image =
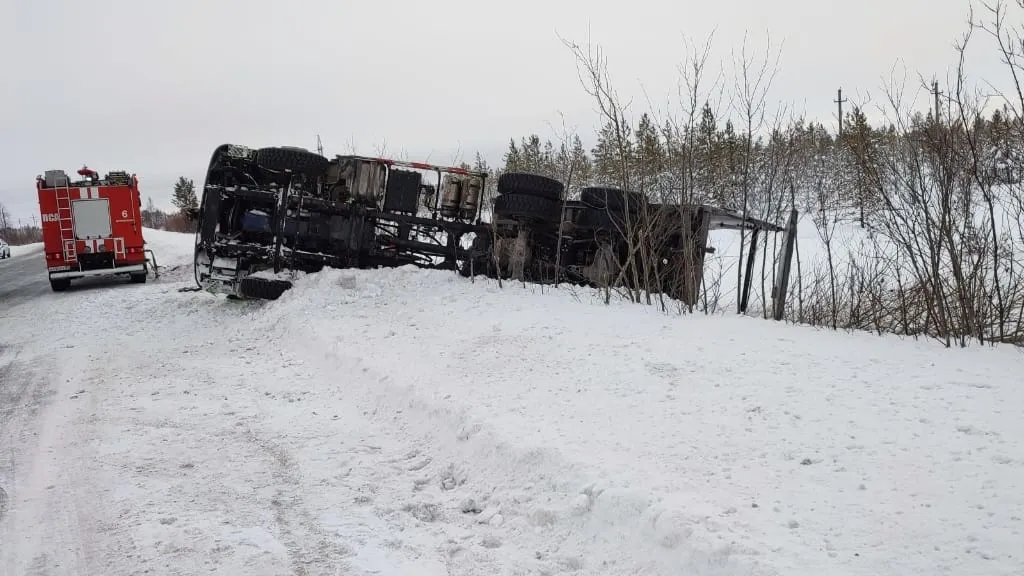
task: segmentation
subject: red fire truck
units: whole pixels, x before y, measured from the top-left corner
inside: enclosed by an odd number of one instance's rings
[[[101,179],[96,171],[84,167],[78,171],[79,180],[72,180],[63,170],[49,170],[42,176],[37,176],[37,189],[41,216],[45,255],[50,284],[54,291],[62,291],[68,288],[72,279],[108,275],[128,275],[134,283],[145,283],[148,273],[148,265],[142,229],[141,200],[136,175],[123,172],[111,172]]]

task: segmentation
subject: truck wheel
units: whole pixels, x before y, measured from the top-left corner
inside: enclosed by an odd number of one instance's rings
[[[588,208],[581,219],[581,225],[586,228],[597,231],[606,231],[621,236],[627,232],[631,223],[635,225],[637,218],[635,217],[627,219],[625,214],[621,211],[612,209],[600,208]]]
[[[142,284],[146,283],[148,274],[144,272],[142,273],[133,273],[129,275],[131,283]]]
[[[329,166],[329,160],[321,155],[299,148],[279,147],[269,147],[257,150],[255,157],[255,163],[262,168],[275,171],[289,171],[295,173],[301,173],[316,177],[324,174]]]
[[[62,292],[67,290],[70,286],[70,279],[66,278],[59,279],[50,279],[50,283],[52,291],[57,292]]]
[[[559,214],[559,205],[557,201],[534,195],[519,193],[507,193],[495,198],[493,213],[502,217],[513,219],[538,220],[549,223],[557,222]]]
[[[271,279],[246,277],[241,280],[239,284],[239,292],[244,298],[275,300],[279,298],[288,290],[292,287],[291,282]]]
[[[644,203],[644,199],[641,194],[616,188],[604,187],[587,187],[580,190],[580,199],[582,203],[593,208],[606,209],[613,211],[628,211],[636,214]]]
[[[543,198],[554,201],[561,201],[564,191],[564,185],[558,181],[538,174],[515,172],[508,172],[499,177],[497,183],[497,193],[502,194],[518,194]]]

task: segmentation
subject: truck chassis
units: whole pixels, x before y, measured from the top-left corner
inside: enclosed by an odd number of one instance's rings
[[[696,303],[702,279],[709,230],[726,228],[770,232],[790,231],[786,228],[718,208],[701,205],[649,204],[641,194],[608,187],[583,187],[577,200],[566,200],[564,184],[541,175],[511,172],[500,175],[490,223],[482,220],[482,195],[488,174],[464,169],[352,155],[329,158],[300,148],[284,147],[254,149],[225,143],[213,152],[204,185],[196,239],[195,272],[199,289],[241,298],[276,299],[292,286],[288,271],[315,272],[325,268],[370,268],[408,265],[458,271],[465,277],[480,275],[542,283],[562,282],[594,286],[618,285],[657,291],[688,304]],[[436,184],[424,184],[424,173],[436,174]]]
[[[480,220],[480,198],[488,175],[458,168],[358,156],[336,156],[333,160],[300,148],[282,147],[255,149],[227,144],[218,147],[211,158],[199,211],[195,264],[197,284],[205,290],[237,297],[275,299],[292,286],[281,271],[319,272],[323,267],[348,268],[394,267],[411,264],[423,267],[456,270],[468,255],[460,240],[469,233],[486,234],[490,227]],[[423,184],[423,171],[437,174],[437,185]]]

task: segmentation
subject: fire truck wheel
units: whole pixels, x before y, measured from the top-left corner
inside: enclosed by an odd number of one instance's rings
[[[580,199],[583,204],[595,208],[606,208],[613,211],[628,211],[636,214],[644,203],[643,196],[637,193],[616,188],[598,187],[587,187],[580,190]]]
[[[493,210],[495,215],[515,220],[521,219],[536,220],[549,223],[558,222],[559,206],[557,201],[533,195],[518,193],[507,193],[495,198]]]
[[[62,278],[58,279],[50,279],[50,283],[52,291],[57,292],[62,292],[67,290],[70,286],[70,279],[66,278]]]
[[[509,172],[499,176],[497,183],[497,190],[499,194],[518,194],[543,198],[555,201],[560,201],[564,192],[564,185],[559,181],[543,176],[531,173]]]
[[[329,164],[329,160],[321,155],[298,148],[276,147],[258,149],[255,156],[255,163],[262,168],[275,171],[287,171],[306,174],[312,176],[319,176],[325,173]]]
[[[148,274],[144,273],[134,273],[130,275],[130,282],[135,283],[141,284],[146,283]]]

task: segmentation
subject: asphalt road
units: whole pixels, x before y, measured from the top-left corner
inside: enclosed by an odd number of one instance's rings
[[[47,279],[42,247],[40,246],[27,253],[20,254],[8,259],[0,260],[0,317],[3,317],[5,311],[11,307],[46,294],[51,290]]]

